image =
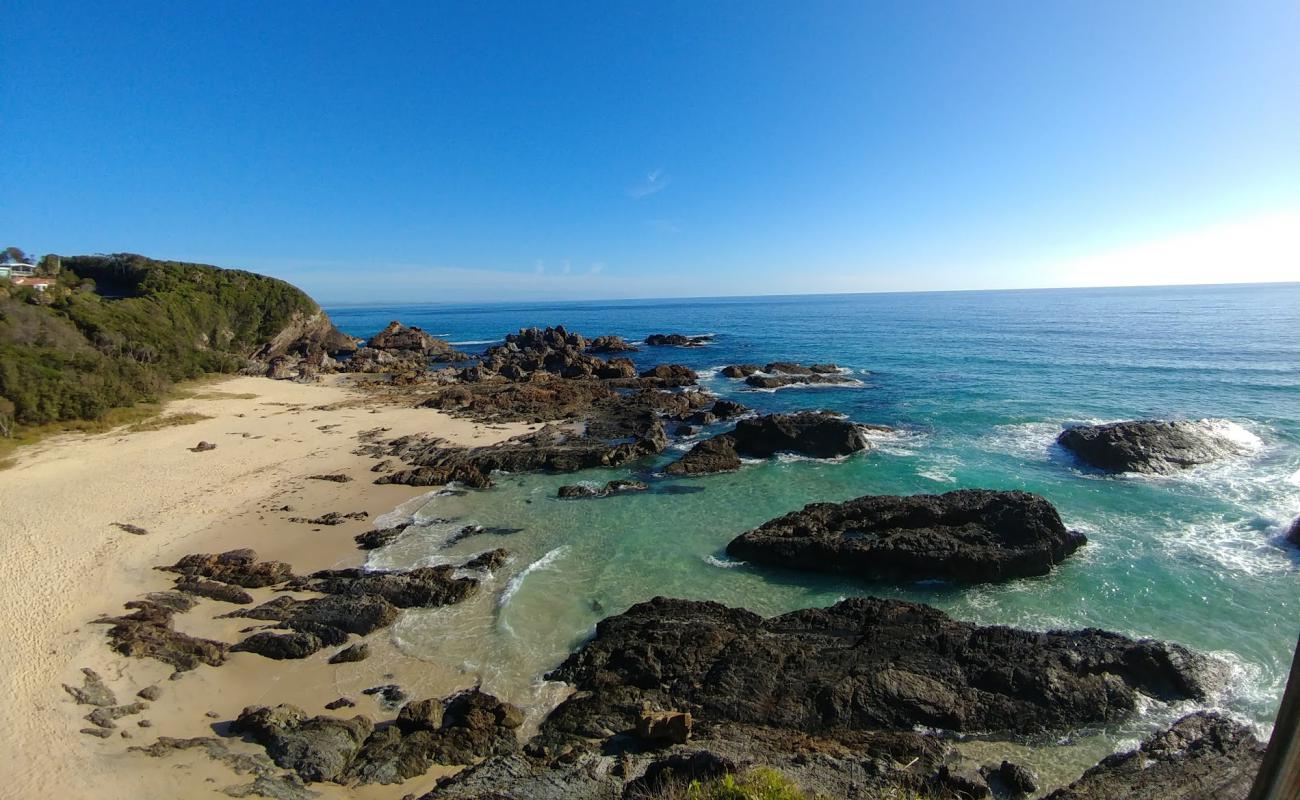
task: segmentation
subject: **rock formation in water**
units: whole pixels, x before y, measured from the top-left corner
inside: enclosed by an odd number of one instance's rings
[[[740,456],[764,458],[783,452],[799,454],[815,458],[834,458],[869,449],[869,444],[860,426],[835,413],[826,411],[807,411],[784,414],[774,414],[738,420],[735,430],[698,443],[677,461],[665,468],[666,473],[677,475],[695,475],[734,470],[740,468]]]
[[[1139,420],[1097,425],[1083,425],[1066,429],[1057,437],[1057,442],[1087,464],[1105,471],[1171,474],[1183,469],[1209,463],[1245,452],[1243,445],[1224,433],[1225,421],[1213,420]]]
[[[1214,713],[1198,712],[1178,720],[1171,728],[1148,739],[1136,750],[1111,755],[1089,770],[1077,781],[1048,795],[1047,800],[1245,800],[1262,762],[1265,747],[1244,726]]]
[[[648,484],[640,481],[629,479],[611,480],[600,487],[591,486],[582,484],[561,486],[557,492],[557,498],[564,499],[599,498],[624,493],[645,491],[650,488]]]
[[[1054,507],[1041,496],[1016,491],[962,490],[940,495],[866,496],[840,503],[815,503],[766,523],[731,540],[726,553],[741,560],[794,569],[844,573],[871,580],[946,580],[975,583],[1046,574],[1087,541],[1083,534],[1066,529]]]
[[[698,347],[711,343],[714,337],[710,334],[690,336],[675,333],[671,334],[650,334],[645,340],[645,344],[651,346]]]

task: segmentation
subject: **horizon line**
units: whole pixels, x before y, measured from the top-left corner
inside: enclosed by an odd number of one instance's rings
[[[788,298],[844,297],[874,295],[949,294],[964,293],[1031,292],[1135,289],[1169,289],[1237,287],[1286,286],[1300,285],[1300,281],[1254,281],[1174,284],[1154,284],[993,288],[931,289],[790,293],[775,292],[746,295],[715,295],[596,298],[541,299],[537,300],[484,300],[405,302],[337,302],[315,301],[323,308],[365,308],[374,307],[391,308],[437,306],[449,307],[462,306],[487,306],[529,304],[618,303],[672,301],[743,300]]]

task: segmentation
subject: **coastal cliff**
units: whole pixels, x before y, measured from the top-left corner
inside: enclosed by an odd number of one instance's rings
[[[247,367],[250,359],[266,361],[292,351],[329,353],[355,349],[354,343],[335,328],[325,313],[308,295],[285,281],[247,272],[205,265],[155,260],[132,254],[63,257],[61,270],[43,290],[0,284],[0,394],[13,408],[0,408],[19,426],[99,418],[110,409],[158,398],[173,382],[207,373],[233,373]]]

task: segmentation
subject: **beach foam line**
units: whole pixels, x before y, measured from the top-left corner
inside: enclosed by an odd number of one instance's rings
[[[724,555],[720,556],[711,554],[703,557],[704,561],[712,566],[725,569],[732,569],[745,566],[749,563],[745,561],[732,559]]]
[[[547,568],[565,553],[568,549],[568,545],[562,545],[548,552],[540,558],[530,564],[523,570],[511,578],[499,599],[497,604],[498,610],[503,610],[522,586],[527,577],[536,571]]]
[[[462,346],[473,345],[490,344],[503,341],[503,339],[491,339],[487,340],[475,340],[453,341],[448,343],[454,346]]]

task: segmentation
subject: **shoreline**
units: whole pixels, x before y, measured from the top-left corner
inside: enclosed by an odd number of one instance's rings
[[[352,664],[326,666],[331,649],[298,661],[274,661],[249,653],[233,653],[221,668],[202,666],[177,681],[166,680],[172,669],[161,662],[122,656],[109,649],[97,617],[123,613],[122,603],[171,587],[173,576],[153,569],[187,554],[252,547],[261,558],[287,561],[297,573],[364,564],[365,556],[351,537],[372,527],[374,518],[428,492],[427,488],[372,484],[371,457],[353,453],[359,432],[384,426],[387,436],[434,434],[456,444],[490,444],[538,427],[524,424],[481,425],[433,410],[386,405],[333,379],[321,385],[238,377],[206,385],[191,397],[167,402],[164,414],[197,413],[210,418],[151,431],[59,435],[16,453],[16,464],[0,472],[0,494],[7,496],[0,580],[5,616],[0,664],[9,702],[0,706],[0,722],[19,772],[8,786],[17,798],[89,793],[101,798],[175,796],[177,769],[183,770],[186,796],[223,796],[221,788],[250,781],[195,749],[154,760],[125,747],[151,743],[157,736],[204,737],[247,705],[263,702],[299,704],[310,713],[325,713],[322,704],[342,695],[357,701],[357,713],[376,713],[377,705],[359,689],[398,681],[415,696],[443,696],[465,686],[467,679],[398,653],[389,635],[370,637],[371,659]],[[76,705],[59,684],[80,685],[83,666],[96,670],[124,704],[141,688],[156,683],[163,695],[141,715],[121,718],[110,739],[81,735],[90,706]],[[230,641],[248,621],[211,619],[235,607],[203,598],[192,612],[176,616],[178,631]],[[439,772],[401,784],[355,787],[314,784],[323,797],[389,798],[431,789]],[[292,515],[316,516],[330,511],[367,513],[369,517],[330,527],[290,521]],[[353,479],[345,483],[308,479],[310,475],[342,472]],[[189,451],[200,440],[218,444],[209,452]],[[112,523],[140,526],[149,533],[133,535]],[[252,590],[258,602],[270,598],[272,589]],[[231,749],[257,749],[232,740]]]

